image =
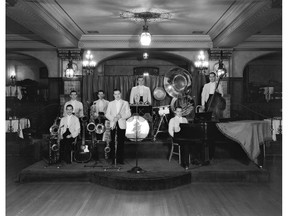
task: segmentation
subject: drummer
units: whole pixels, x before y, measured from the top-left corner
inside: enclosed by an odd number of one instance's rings
[[[144,78],[143,76],[139,76],[137,79],[137,83],[138,85],[132,88],[130,95],[130,104],[147,104],[147,105],[151,104],[151,92],[149,87],[144,86]]]

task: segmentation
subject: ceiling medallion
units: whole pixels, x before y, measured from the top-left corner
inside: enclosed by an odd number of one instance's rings
[[[143,20],[146,20],[148,22],[155,22],[164,21],[170,19],[172,16],[172,14],[167,12],[167,11],[156,9],[148,11],[140,10],[124,11],[120,13],[120,17],[131,20],[137,22],[143,22]]]

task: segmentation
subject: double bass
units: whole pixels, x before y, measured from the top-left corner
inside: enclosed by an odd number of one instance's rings
[[[226,106],[226,102],[225,100],[219,92],[217,92],[218,87],[221,80],[224,77],[225,73],[221,74],[223,75],[220,75],[217,83],[215,89],[214,94],[208,99],[207,104],[208,104],[206,112],[212,112],[212,118],[214,118],[214,120],[218,120],[221,116],[222,115],[222,111],[225,110]]]

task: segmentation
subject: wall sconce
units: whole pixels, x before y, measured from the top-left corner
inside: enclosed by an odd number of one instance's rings
[[[209,62],[205,60],[205,56],[203,51],[200,51],[200,52],[197,58],[199,59],[195,62],[195,65],[199,70],[202,74],[204,70],[204,73],[206,69],[207,71],[209,64]]]
[[[16,81],[16,73],[13,69],[13,71],[11,71],[10,75],[10,79],[11,83],[15,83]]]
[[[73,63],[72,59],[70,59],[67,65],[67,69],[65,71],[65,77],[69,78],[73,78],[74,76],[74,72],[75,72],[73,68]]]
[[[148,59],[149,55],[146,51],[144,54],[143,52],[143,59],[146,59],[144,60]]]
[[[96,67],[96,61],[93,60],[93,56],[89,50],[88,50],[85,56],[86,59],[82,62],[83,66],[82,69],[83,67],[83,72],[84,72],[88,75],[94,74],[93,73]]]
[[[216,63],[215,67],[216,65],[215,70],[215,71],[218,77],[222,76],[220,77],[222,77],[226,75],[227,71],[223,62],[223,52],[221,49],[220,56],[220,57],[218,61],[218,67]]]

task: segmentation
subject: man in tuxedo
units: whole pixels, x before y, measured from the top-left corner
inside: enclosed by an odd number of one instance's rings
[[[73,109],[72,113],[74,114],[79,118],[80,118],[84,116],[83,111],[83,106],[82,102],[78,101],[77,100],[77,92],[74,90],[73,89],[70,93],[70,96],[71,100],[66,102],[64,106],[63,116],[66,116],[67,115],[66,108],[68,104],[72,105]]]
[[[68,164],[72,163],[71,162],[71,151],[73,148],[72,144],[75,140],[75,138],[79,135],[80,131],[80,123],[78,117],[72,114],[73,110],[73,106],[69,103],[66,107],[66,116],[61,118],[60,123],[60,161],[64,161]]]
[[[201,101],[202,109],[206,111],[207,111],[208,107],[208,105],[207,103],[209,100],[213,95],[215,91],[216,87],[216,73],[214,72],[210,72],[209,74],[209,78],[210,82],[205,84],[202,90],[201,97]],[[220,93],[223,98],[223,89],[221,84],[219,83],[218,87],[216,91]]]
[[[90,109],[90,119],[91,121],[96,119],[100,116],[104,117],[106,113],[107,108],[109,103],[110,102],[104,99],[105,95],[104,91],[103,90],[99,90],[98,93],[98,100],[94,101]]]
[[[109,101],[108,101],[104,99],[105,95],[104,91],[103,90],[99,90],[98,93],[98,97],[99,99],[93,102],[92,106],[90,108],[90,122],[92,122],[96,124],[94,125],[103,124],[105,127],[105,122],[106,118],[105,116]],[[92,156],[95,161],[97,161],[99,160],[98,153],[98,146],[100,145],[95,144],[97,145],[93,146],[92,152]],[[100,134],[94,133],[92,133],[92,139],[96,138],[97,142],[102,141],[104,133]]]
[[[180,146],[181,150],[181,166],[186,169],[190,168],[189,167],[189,154],[190,154],[192,159],[191,163],[197,165],[201,164],[200,163],[200,162],[197,158],[201,150],[200,146],[196,143],[188,143],[184,141],[182,142],[177,142]],[[168,131],[173,140],[175,134],[179,133],[181,129],[180,126],[181,123],[188,123],[188,122],[187,118],[183,117],[182,116],[182,111],[183,111],[181,107],[176,107],[175,112],[175,117],[171,118],[169,122]]]
[[[113,161],[114,163],[115,155],[115,141],[117,141],[116,156],[116,163],[123,164],[124,164],[124,143],[126,127],[126,119],[128,119],[131,115],[130,107],[128,102],[121,99],[121,92],[118,88],[113,90],[113,95],[115,99],[114,101],[109,102],[107,110],[105,115],[108,120],[110,121],[111,133],[111,150],[110,154]],[[115,140],[115,135],[117,132],[117,140]]]
[[[140,104],[138,103],[147,104],[151,104],[151,92],[149,87],[144,86],[144,77],[141,76],[137,78],[137,80],[138,86],[133,87],[130,94],[130,104]]]

